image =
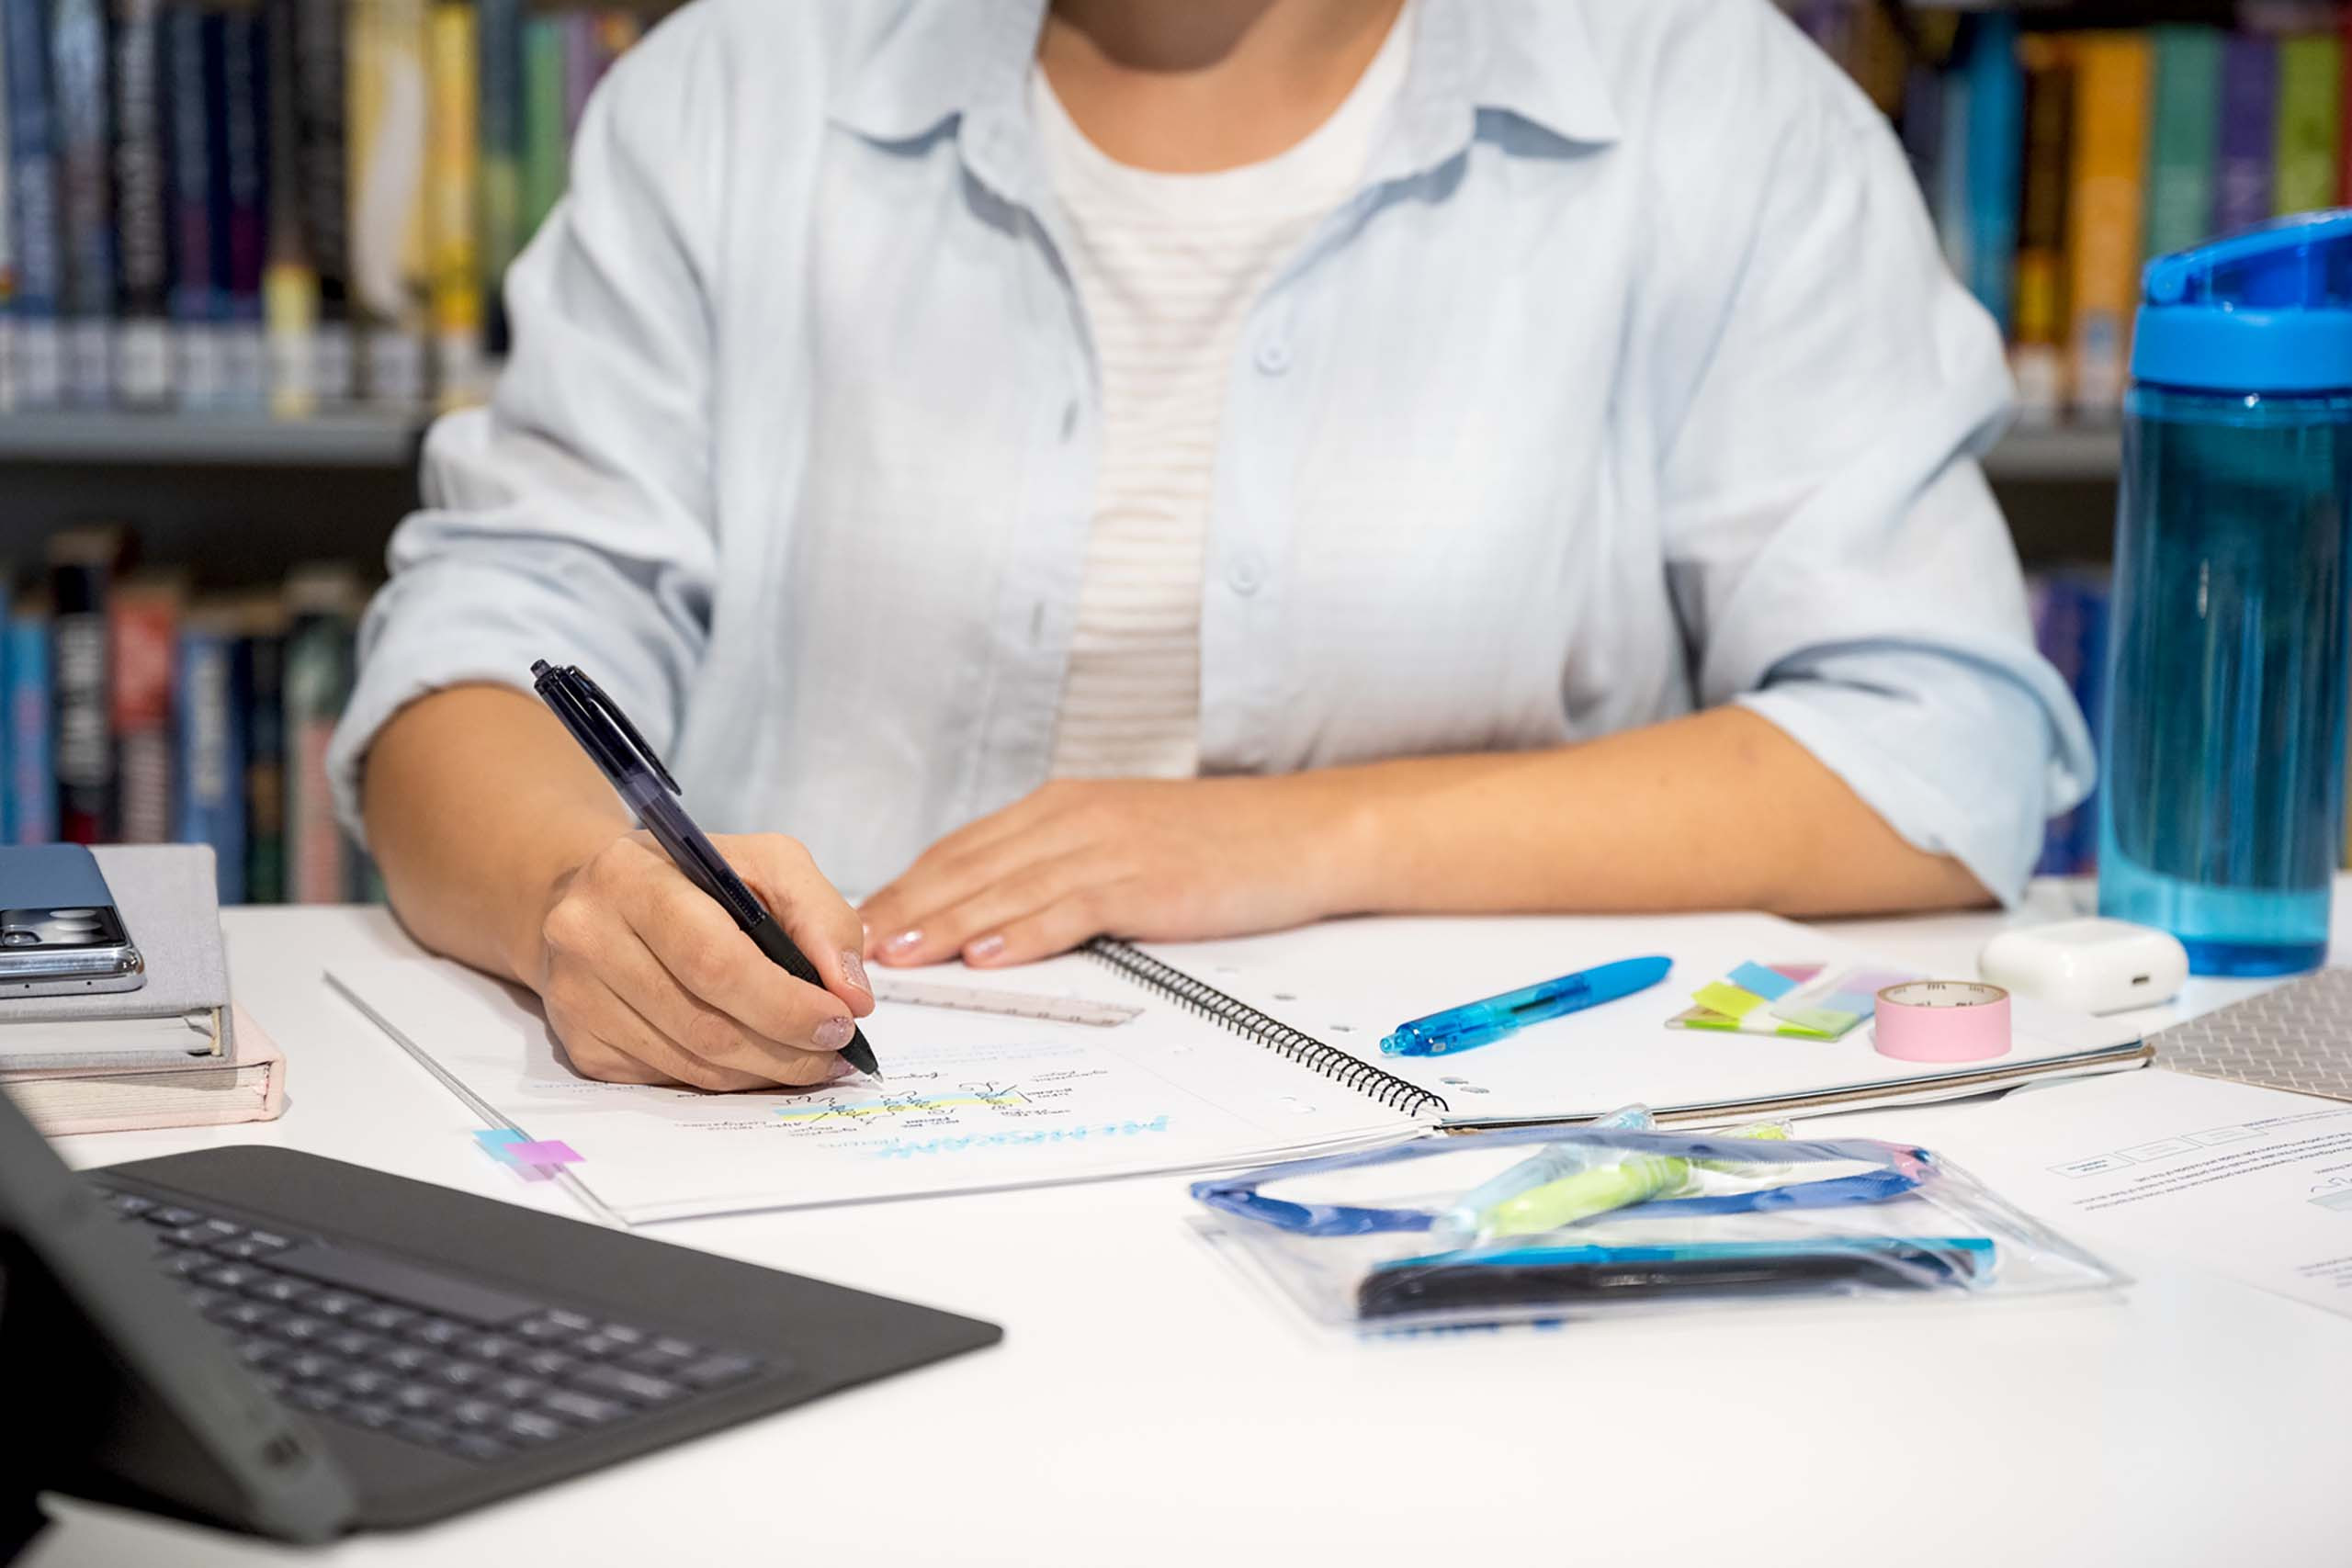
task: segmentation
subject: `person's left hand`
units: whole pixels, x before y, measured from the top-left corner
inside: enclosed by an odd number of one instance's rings
[[[1102,933],[1148,940],[1202,939],[1279,929],[1341,912],[1340,881],[1352,859],[1344,852],[1345,814],[1329,787],[1311,773],[1279,777],[1192,780],[1061,780],[946,837],[862,907],[869,955],[889,964],[925,964],[957,957],[980,967],[1023,963],[1064,952]]]

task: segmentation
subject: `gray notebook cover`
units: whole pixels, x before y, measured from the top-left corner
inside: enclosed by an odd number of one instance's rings
[[[2160,1065],[2174,1071],[2352,1101],[2352,968],[2330,967],[2191,1020],[2150,1037]]]
[[[0,1067],[52,1068],[171,1064],[207,1052],[233,1056],[229,986],[220,924],[215,852],[205,845],[97,846],[92,851],[107,883],[127,932],[144,960],[146,982],[134,991],[74,996],[0,998]],[[72,1034],[87,1037],[87,1046],[60,1051],[54,1027],[41,1029],[44,1047],[35,1055],[10,1043],[13,1025],[75,1025]],[[167,1021],[177,1017],[188,1022],[185,1046],[158,1050],[156,1028],[115,1032],[107,1026],[125,1021]]]

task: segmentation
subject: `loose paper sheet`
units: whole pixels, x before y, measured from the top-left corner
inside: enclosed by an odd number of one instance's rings
[[[496,1123],[577,1151],[565,1176],[622,1220],[636,1223],[747,1209],[799,1206],[1238,1165],[1409,1134],[1416,1124],[1340,1085],[1285,1062],[1260,1044],[1159,1003],[1103,965],[1075,957],[997,976],[956,974],[957,981],[1147,1005],[1138,1017],[1114,1029],[885,1003],[864,1024],[886,1073],[879,1084],[858,1077],[816,1090],[714,1095],[690,1089],[603,1084],[578,1077],[564,1062],[532,998],[453,964],[422,958],[336,965],[333,979],[386,1030]]]

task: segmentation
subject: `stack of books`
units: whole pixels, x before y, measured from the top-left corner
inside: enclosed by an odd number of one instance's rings
[[[560,10],[496,0],[0,0],[0,167],[7,199],[0,252],[0,407],[267,408],[286,417],[356,400],[403,409],[464,403],[483,394],[487,362],[503,348],[495,303],[504,269],[560,197],[571,141],[591,86],[640,32],[639,12],[605,6]]]
[[[2036,30],[2066,11],[1937,10],[1860,0],[1783,0],[1788,10],[1897,123],[1955,269],[2008,333],[2025,419],[2112,421],[2126,388],[2131,326],[2143,260],[2275,218],[2352,202],[2345,52],[2352,10],[2332,5],[2245,6],[2238,30],[2184,25],[2097,30]]]
[[[221,903],[371,901],[380,895],[371,865],[335,822],[323,766],[327,741],[352,685],[354,632],[366,592],[354,570],[330,565],[296,570],[278,590],[225,598],[190,597],[179,578],[123,571],[130,548],[121,529],[84,527],[55,535],[39,582],[17,582],[0,568],[0,843],[204,843],[215,851]]]

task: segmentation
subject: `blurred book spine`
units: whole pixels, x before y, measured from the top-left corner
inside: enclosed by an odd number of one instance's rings
[[[2064,346],[2069,340],[2066,296],[2067,179],[2073,105],[2070,67],[2062,46],[2051,39],[2030,37],[2022,40],[2024,135],[2011,361],[2022,423],[2050,424],[2063,413],[2066,399]]]
[[[348,107],[349,254],[362,397],[372,402],[414,407],[428,392],[430,265],[426,190],[430,107],[425,0],[349,0]]]
[[[2145,178],[2151,53],[2147,39],[2132,33],[2081,34],[2071,43],[2075,63],[2073,175],[2070,197],[2073,406],[2078,414],[2112,418],[2120,409],[2126,383],[2132,320],[2138,303]]]
[[[209,844],[215,852],[220,898],[224,905],[244,903],[246,883],[245,777],[235,705],[234,668],[240,622],[234,610],[215,604],[192,606],[180,631],[172,706],[178,792],[173,837],[179,841]]]
[[[5,661],[5,685],[0,685],[0,700],[5,700],[6,771],[0,786],[0,843],[37,844],[53,841],[57,835],[56,787],[51,746],[51,626],[41,602],[19,592],[10,596],[5,624],[0,624],[0,661]]]
[[[168,311],[171,326],[174,394],[180,406],[199,409],[214,407],[225,400],[224,352],[221,340],[227,315],[225,289],[216,287],[213,272],[211,163],[208,142],[206,32],[202,12],[195,0],[171,0],[163,17],[163,125],[167,169],[169,256]]]
[[[182,592],[175,581],[129,579],[113,589],[108,604],[109,732],[116,756],[117,793],[113,838],[124,843],[168,842],[173,833],[173,697]]]
[[[2224,40],[2216,29],[2170,25],[2154,30],[2154,79],[2143,254],[2154,256],[2190,246],[2208,235],[2215,214]]]
[[[60,839],[72,842],[96,843],[114,839],[114,750],[110,728],[107,610],[114,572],[123,550],[120,530],[103,526],[73,528],[52,536],[49,543],[54,768]]]
[[[332,732],[350,694],[357,614],[366,598],[356,576],[346,569],[328,566],[303,570],[290,576],[287,588],[288,625],[284,646],[285,840],[288,846],[288,897],[300,903],[342,903],[358,897],[363,872],[334,813],[325,759]]]
[[[283,681],[286,626],[284,604],[273,595],[243,619],[232,656],[232,685],[243,771],[245,830],[244,897],[252,903],[279,903],[287,899],[285,693]]]
[[[2343,87],[2340,39],[2334,32],[2296,34],[2280,40],[2278,51],[2278,111],[2272,197],[2274,212],[2282,216],[2327,207],[2337,198],[2336,165]]]
[[[477,18],[472,0],[435,0],[428,20],[430,104],[428,175],[431,301],[438,400],[445,406],[462,407],[481,400],[487,391],[483,352],[482,248],[481,244],[480,82]]]
[[[115,382],[118,400],[132,407],[161,407],[171,398],[170,252],[164,118],[163,9],[161,0],[114,0],[110,82],[116,280]]]
[[[50,28],[51,104],[56,138],[62,273],[62,301],[65,330],[65,389],[68,400],[82,405],[105,405],[113,395],[112,341],[115,276],[108,110],[107,17],[100,0],[56,0]]]
[[[5,82],[8,146],[6,168],[12,267],[8,355],[0,389],[9,407],[45,407],[57,405],[63,397],[63,353],[58,317],[62,290],[62,259],[58,252],[59,210],[54,118],[49,88],[47,0],[0,0],[0,30],[6,38]]]

